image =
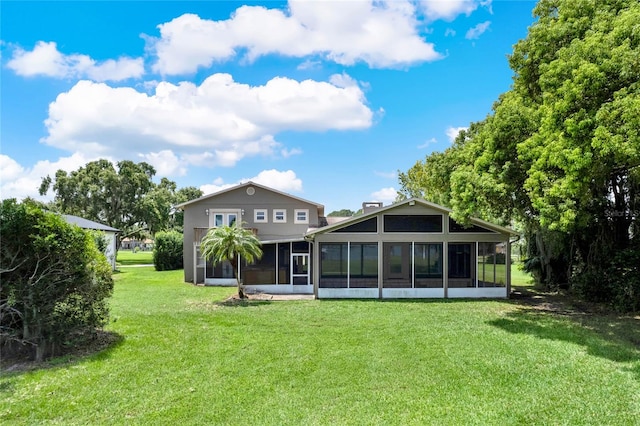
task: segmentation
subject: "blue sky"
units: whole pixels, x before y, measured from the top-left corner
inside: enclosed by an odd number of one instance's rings
[[[255,1],[251,2],[217,1],[60,2],[1,1],[1,83],[0,196],[45,199],[36,193],[42,177],[61,168],[70,171],[96,159],[146,161],[155,166],[158,178],[165,176],[184,186],[198,186],[208,193],[250,180],[326,205],[326,212],[344,208],[357,210],[363,201],[393,202],[398,185],[397,171],[404,171],[431,152],[447,149],[458,130],[484,118],[500,94],[510,89],[512,73],[506,61],[514,43],[526,36],[535,3],[530,1],[471,0],[467,1],[317,1]]]

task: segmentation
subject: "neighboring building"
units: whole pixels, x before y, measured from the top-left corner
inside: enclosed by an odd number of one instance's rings
[[[107,243],[107,246],[105,254],[114,271],[116,268],[116,263],[117,241],[116,235],[121,231],[103,224],[79,217],[71,215],[62,215],[65,220],[69,223],[74,224],[84,229],[95,230],[102,232]]]
[[[419,199],[410,199],[385,207],[380,203],[363,203],[363,215],[328,222],[322,205],[286,194],[251,182],[247,183],[179,205],[184,211],[184,249],[185,281],[217,285],[234,285],[233,273],[228,263],[214,266],[202,259],[199,253],[200,241],[210,227],[243,223],[244,227],[251,228],[262,242],[264,254],[261,260],[251,265],[240,263],[240,278],[248,290],[276,293],[314,294],[317,298],[403,298],[508,297],[510,290],[510,238],[517,234],[512,230],[473,218],[471,227],[463,228],[450,219],[450,209]]]
[[[126,250],[133,250],[137,248],[143,251],[148,251],[153,249],[154,240],[147,238],[143,239],[145,240],[140,240],[135,238],[131,238],[127,237],[122,239],[120,243],[120,248]]]

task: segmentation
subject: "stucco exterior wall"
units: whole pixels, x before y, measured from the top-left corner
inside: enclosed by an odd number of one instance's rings
[[[107,242],[107,246],[105,254],[108,260],[111,265],[113,270],[117,269],[116,268],[116,260],[117,244],[116,233],[114,232],[105,231],[104,234]]]
[[[251,228],[256,229],[258,238],[262,241],[273,241],[296,237],[301,239],[307,230],[311,227],[317,227],[320,219],[319,205],[257,186],[249,185],[236,188],[184,206],[184,245],[183,249],[184,261],[184,273],[186,282],[194,282],[194,250],[195,228],[210,228],[213,224],[213,215],[216,211],[235,210],[239,212],[239,219],[245,228]],[[306,223],[295,223],[295,213],[298,209],[308,211]],[[284,210],[286,214],[286,223],[274,223],[274,210]],[[258,208],[267,212],[265,223],[255,221],[255,212]],[[205,278],[198,276],[196,281],[200,282]]]

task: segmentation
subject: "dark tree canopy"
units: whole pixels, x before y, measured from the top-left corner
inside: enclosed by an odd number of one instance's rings
[[[48,176],[43,179],[40,189],[40,195],[46,194],[51,186],[55,194],[53,207],[63,213],[72,214],[109,225],[122,231],[120,238],[131,236],[140,237],[147,234],[154,236],[156,232],[174,229],[182,231],[182,212],[174,212],[173,205],[202,195],[201,191],[194,187],[177,189],[176,183],[163,177],[157,185],[152,180],[156,173],[154,168],[145,162],[137,163],[127,160],[118,162],[115,166],[108,160],[102,159],[87,164],[75,171],[68,173],[62,170],[57,170],[54,181]]]
[[[123,231],[122,236],[134,235],[144,229],[149,216],[144,202],[145,196],[155,187],[151,179],[155,174],[154,167],[144,162],[138,164],[127,160],[118,162],[115,167],[110,161],[102,159],[87,164],[75,171],[68,173],[63,170],[57,170],[53,184],[53,189],[55,193],[54,201],[55,205],[61,212],[75,215],[100,222]],[[48,176],[43,181],[39,191],[42,196],[47,193],[52,182]]]
[[[333,211],[327,215],[330,217],[350,217],[355,215],[355,212],[349,209],[340,209],[342,210]]]
[[[638,245],[640,225],[640,89],[640,4],[637,0],[541,0],[533,11],[539,20],[529,29],[528,36],[516,44],[509,61],[514,74],[512,89],[500,96],[487,117],[460,134],[452,147],[441,153],[433,153],[399,176],[405,196],[421,196],[452,207],[456,219],[463,222],[473,215],[509,223],[517,223],[528,235],[530,251],[529,267],[544,285],[569,285],[579,291],[603,285],[594,271],[609,268],[617,255]],[[599,299],[612,299],[613,293],[604,292]],[[633,273],[638,277],[638,265],[631,265]],[[632,291],[627,288],[614,291]]]

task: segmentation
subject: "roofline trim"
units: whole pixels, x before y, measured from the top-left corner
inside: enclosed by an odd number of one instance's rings
[[[319,208],[324,208],[323,204],[318,203],[308,200],[280,191],[274,189],[251,181],[247,181],[219,191],[209,194],[203,195],[202,197],[175,205],[174,208],[182,208],[188,205],[192,204],[209,199],[240,188],[248,186],[255,186],[262,189],[282,195],[289,197],[308,204],[314,205]]]
[[[324,234],[343,227],[369,218],[406,204],[419,203],[424,206],[438,210],[448,214],[453,213],[452,209],[436,204],[420,198],[414,197],[379,208],[362,215],[352,217],[352,218],[330,225],[312,230],[306,233],[305,236],[313,236],[317,234]],[[496,232],[514,235],[519,235],[521,234],[509,228],[494,224],[475,217],[471,217],[471,222],[475,224],[489,229]]]

